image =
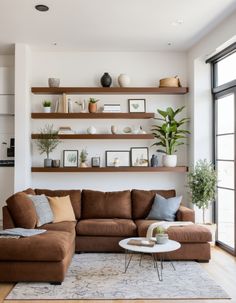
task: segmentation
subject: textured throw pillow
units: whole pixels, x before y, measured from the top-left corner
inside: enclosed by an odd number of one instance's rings
[[[48,197],[48,198],[53,214],[54,217],[53,222],[54,223],[65,221],[76,221],[75,215],[73,210],[70,198],[70,196],[64,196],[62,197]]]
[[[175,219],[176,213],[179,208],[182,198],[182,196],[169,198],[165,198],[160,195],[156,194],[152,207],[149,214],[146,219],[155,220],[174,221]]]
[[[33,201],[36,211],[38,219],[37,222],[37,227],[39,227],[45,224],[53,222],[53,213],[50,206],[49,202],[46,196],[42,194],[43,195],[29,195],[30,199]]]

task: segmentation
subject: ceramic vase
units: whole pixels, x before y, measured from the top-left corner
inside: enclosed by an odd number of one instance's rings
[[[59,87],[60,83],[60,79],[58,78],[48,78],[48,81],[49,87]]]
[[[44,167],[52,167],[52,159],[47,158],[45,159],[44,160]]]
[[[44,111],[44,113],[50,113],[51,111],[51,107],[43,107]]]
[[[84,167],[83,168],[87,167],[87,166],[86,162],[81,162],[80,165],[80,167]]]
[[[110,73],[105,72],[107,73],[104,73],[100,80],[102,86],[105,87],[110,87],[112,83],[112,79],[110,75],[108,74]]]
[[[157,244],[166,244],[168,242],[169,238],[168,239],[168,234],[157,234],[156,236],[156,240]]]
[[[112,125],[111,128],[111,132],[112,134],[116,134],[117,132],[117,127],[114,125]]]
[[[177,155],[164,155],[163,158],[163,165],[166,167],[176,167],[177,163]]]
[[[124,74],[120,74],[118,78],[118,83],[120,87],[128,87],[130,83],[130,77],[128,75]]]
[[[95,103],[89,102],[89,104],[88,109],[90,113],[96,113],[97,111],[97,103]]]
[[[158,157],[156,155],[152,155],[151,160],[151,167],[157,167],[158,165]]]
[[[94,126],[90,126],[87,130],[87,133],[90,134],[96,134],[96,128]]]

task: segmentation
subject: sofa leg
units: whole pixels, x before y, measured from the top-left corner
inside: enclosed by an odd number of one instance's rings
[[[209,260],[196,260],[196,262],[201,263],[209,263]]]
[[[61,282],[50,282],[51,285],[61,285],[63,283]]]

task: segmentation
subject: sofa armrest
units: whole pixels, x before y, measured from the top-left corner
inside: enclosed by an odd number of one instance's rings
[[[5,206],[2,208],[3,222],[3,229],[5,229],[14,228],[15,226],[14,222],[10,214],[7,206]]]
[[[176,217],[177,221],[192,221],[194,224],[195,220],[195,214],[194,210],[191,209],[182,205],[181,204],[177,212]]]

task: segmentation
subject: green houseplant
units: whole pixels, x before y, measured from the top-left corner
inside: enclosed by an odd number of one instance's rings
[[[216,191],[217,180],[217,176],[216,172],[212,163],[205,160],[198,160],[194,168],[188,175],[188,185],[190,194],[192,199],[192,203],[196,205],[200,209],[202,209],[203,221],[205,225],[205,211],[213,201],[215,199]]]
[[[165,228],[161,226],[157,226],[155,230],[156,234],[156,238],[157,244],[164,244],[168,241],[169,237],[168,239],[168,233],[167,235],[166,230]]]
[[[157,124],[152,126],[152,130],[154,137],[158,140],[152,145],[162,147],[156,151],[161,152],[166,154],[163,158],[163,162],[164,166],[174,167],[177,163],[177,156],[173,154],[177,151],[177,147],[184,144],[182,140],[187,138],[187,136],[190,132],[182,128],[182,126],[189,121],[189,118],[183,118],[177,121],[176,116],[186,107],[182,107],[175,110],[169,106],[165,111],[158,109],[157,111],[161,117],[154,118],[157,120],[162,122],[161,124]]]
[[[99,100],[100,99],[90,98],[89,99],[88,108],[90,113],[94,113],[97,112],[97,103]]]
[[[46,113],[50,113],[51,111],[51,101],[47,100],[46,100],[44,101],[43,102],[43,106],[45,114]]]
[[[47,157],[48,158],[44,159],[44,167],[51,167],[52,165],[52,159],[49,158],[50,153],[55,149],[60,142],[59,139],[58,135],[58,131],[54,130],[53,129],[53,125],[45,125],[45,127],[44,128],[40,130],[40,134],[39,137],[36,142],[37,146],[41,155],[45,153]]]
[[[80,154],[80,167],[87,167],[87,164],[86,164],[88,153],[86,149],[82,149],[81,153]]]

